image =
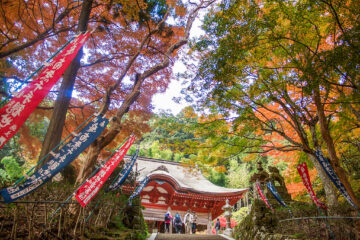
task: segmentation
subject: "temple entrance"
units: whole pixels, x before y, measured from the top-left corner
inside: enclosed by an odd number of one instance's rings
[[[160,234],[154,239],[157,240],[182,240],[186,239],[197,240],[223,240],[226,239],[218,235],[198,235],[180,234]]]
[[[165,213],[169,211],[173,217],[178,213],[181,217],[184,224],[184,216],[189,211],[196,214],[197,231],[206,234],[211,234],[213,220],[224,212],[223,207],[227,200],[231,206],[236,204],[238,200],[243,198],[248,189],[230,189],[214,185],[203,176],[200,171],[185,166],[175,162],[171,162],[158,159],[153,159],[142,157],[138,157],[137,162],[138,175],[137,180],[138,182],[146,177],[150,178],[148,182],[141,192],[141,205],[145,207],[142,211],[144,218],[148,225],[148,231],[151,233],[156,232],[165,233],[164,220]],[[132,186],[127,185],[122,188],[123,191],[133,192],[134,190]],[[183,223],[182,232],[185,233],[185,228]],[[171,233],[175,233],[174,227],[172,227]]]

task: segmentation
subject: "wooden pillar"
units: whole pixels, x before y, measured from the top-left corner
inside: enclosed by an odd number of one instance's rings
[[[245,197],[245,202],[247,208],[249,205],[248,192],[246,192]]]
[[[172,234],[172,230],[173,224],[172,218],[170,221],[169,233]],[[171,212],[171,208],[169,205],[168,210],[169,211],[171,216],[174,217]]]
[[[253,199],[256,200],[254,199],[259,199],[258,192],[257,188],[256,183],[253,183]]]
[[[207,230],[207,234],[210,235],[212,234],[212,213],[210,212],[208,212],[208,217]]]

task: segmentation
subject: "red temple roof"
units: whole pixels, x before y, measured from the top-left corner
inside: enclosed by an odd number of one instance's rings
[[[211,219],[215,218],[223,212],[222,207],[225,203],[225,199],[229,199],[230,205],[234,205],[239,199],[243,198],[243,194],[249,189],[237,189],[220,187],[210,182],[202,175],[200,171],[183,165],[179,163],[155,159],[139,157],[137,160],[137,169],[140,174],[137,178],[138,183],[147,175],[150,180],[141,193],[142,205],[146,207],[143,213],[145,219],[152,220],[163,220],[163,215],[170,207],[173,212],[185,213],[189,209],[196,212],[199,218],[199,224],[207,224],[208,220],[208,214],[211,213]],[[130,190],[130,187],[124,187],[123,190]]]

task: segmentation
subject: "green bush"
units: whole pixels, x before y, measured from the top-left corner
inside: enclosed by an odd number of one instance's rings
[[[7,157],[3,157],[1,161],[0,161],[3,167],[3,169],[0,169],[0,182],[3,183],[7,183],[12,182],[19,178],[23,176],[23,170],[21,166],[19,164],[14,157],[10,156],[5,156]]]

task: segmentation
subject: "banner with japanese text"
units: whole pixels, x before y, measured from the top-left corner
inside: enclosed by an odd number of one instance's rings
[[[80,35],[72,40],[51,62],[45,65],[44,69],[36,79],[31,82],[4,106],[0,110],[0,150],[6,142],[14,135],[47,94],[53,86],[63,74],[67,68],[87,39],[91,33],[86,33]]]
[[[126,163],[124,167],[115,180],[109,187],[106,191],[113,191],[119,188],[124,182],[131,171],[137,159],[139,151],[139,148],[134,155],[133,155],[128,163]]]
[[[15,186],[9,187],[1,190],[0,192],[4,199],[6,203],[14,202],[15,200],[25,196],[39,187],[48,181],[68,165],[96,139],[106,127],[108,120],[100,116],[96,116],[78,133],[58,151],[40,168],[30,177],[22,184]]]
[[[275,187],[271,181],[270,180],[267,184],[267,186],[271,193],[278,202],[283,206],[287,208],[287,205],[286,204],[279,194]]]
[[[329,161],[327,158],[325,158],[320,150],[316,150],[315,154],[318,160],[322,167],[333,183],[340,192],[349,203],[352,207],[353,206],[356,210],[357,208],[356,204],[353,201],[342,183],[336,174]]]
[[[129,205],[133,204],[132,203],[132,199],[139,195],[140,193],[147,184],[149,180],[149,178],[147,175],[140,183],[137,187],[135,191],[132,193],[128,200]]]
[[[313,190],[310,179],[308,170],[307,165],[306,163],[302,163],[297,166],[297,169],[302,179],[303,183],[307,190],[311,198],[315,204],[319,207],[324,208],[322,209],[327,209],[326,205],[324,203],[320,202],[318,198],[316,196]]]
[[[98,192],[107,179],[115,169],[120,162],[123,158],[126,153],[135,140],[135,136],[131,136],[119,150],[113,156],[113,157],[109,159],[99,171],[97,174],[92,177],[81,186],[77,191],[75,196],[78,201],[82,207],[85,207],[90,201]]]
[[[264,202],[267,206],[268,208],[273,209],[272,207],[266,198],[261,189],[259,182],[256,182],[256,186],[260,196]]]

